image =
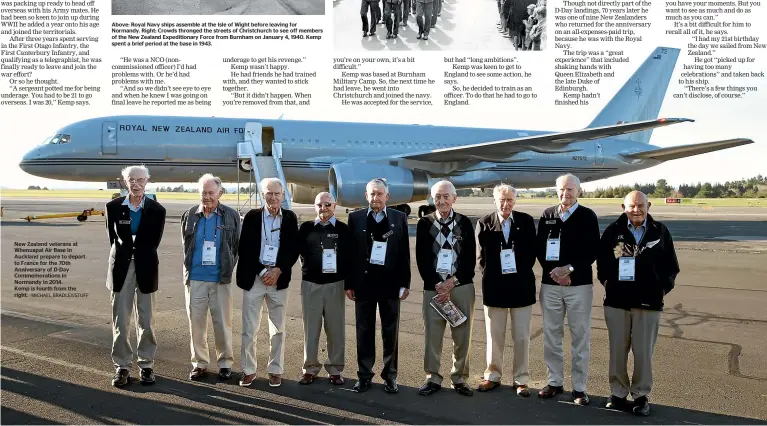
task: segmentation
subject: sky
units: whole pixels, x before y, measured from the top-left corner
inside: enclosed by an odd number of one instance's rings
[[[584,106],[555,107],[553,87],[554,50],[518,53],[518,61],[533,76],[523,82],[533,87],[538,96],[535,100],[498,99],[473,101],[471,106],[451,107],[439,105],[448,86],[442,83],[444,71],[449,69],[443,56],[471,55],[469,52],[417,52],[415,64],[388,66],[387,71],[423,71],[436,82],[432,88],[402,88],[414,91],[427,91],[432,94],[437,105],[430,107],[344,107],[332,98],[332,77],[339,77],[333,69],[332,56],[352,56],[352,54],[332,51],[332,37],[327,37],[326,44],[309,52],[294,55],[306,58],[304,64],[293,69],[299,71],[318,71],[318,77],[311,85],[297,88],[312,93],[312,105],[308,107],[223,107],[221,101],[232,98],[220,90],[222,79],[229,77],[229,64],[221,62],[220,57],[245,56],[237,45],[223,45],[201,62],[194,52],[180,49],[171,53],[186,63],[197,63],[198,67],[185,84],[211,85],[212,107],[166,108],[110,107],[110,93],[119,91],[119,86],[111,86],[108,66],[127,53],[102,45],[90,54],[104,56],[104,64],[95,72],[59,73],[60,80],[69,84],[101,85],[102,90],[94,96],[90,107],[49,107],[3,108],[0,120],[5,138],[0,164],[3,188],[23,189],[33,184],[52,188],[107,188],[104,182],[85,183],[48,180],[26,174],[17,167],[23,155],[61,127],[79,120],[101,116],[146,114],[153,115],[270,118],[356,122],[418,124],[558,131],[573,130],[585,127],[653,50],[658,45],[685,46],[661,36],[645,36],[642,42],[626,45],[623,52],[631,62],[614,65],[615,79],[605,79],[595,91],[602,92],[602,98]],[[752,138],[755,144],[664,163],[656,167],[582,185],[587,190],[613,185],[654,182],[663,177],[672,187],[684,183],[721,182],[767,174],[767,121],[764,108],[767,103],[767,86],[763,77],[734,80],[719,79],[710,84],[752,86],[758,89],[737,100],[700,100],[676,99],[672,94],[684,91],[678,81],[683,65],[694,62],[683,48],[660,111],[660,117],[682,117],[694,119],[694,123],[684,123],[654,130],[650,144],[665,147],[740,137]],[[764,49],[747,51],[748,55],[755,58],[754,63],[739,66],[743,71],[767,69],[767,53]],[[267,45],[254,56],[286,55],[286,49],[276,43]],[[296,91],[296,87],[271,87],[270,91]],[[367,55],[404,56],[397,53],[375,52]],[[494,52],[486,52],[472,56],[494,56]],[[36,76],[52,76],[39,71]],[[0,85],[8,86],[7,78]]]

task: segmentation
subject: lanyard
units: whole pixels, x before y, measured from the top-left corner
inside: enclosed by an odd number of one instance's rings
[[[214,241],[217,241],[217,233],[219,226],[218,227],[219,222],[219,218],[217,214],[215,212],[211,214],[214,214],[216,217],[216,225],[214,229]],[[204,229],[203,240],[206,241],[207,233],[207,224],[208,218],[206,218],[203,212],[204,224]]]
[[[271,240],[271,234],[272,233],[281,229],[280,227],[274,228],[274,223],[277,221],[278,217],[274,217],[272,224],[272,225],[271,233],[266,232],[266,228],[265,224],[268,213],[268,209],[264,209],[264,214],[262,220],[262,225],[263,231],[269,245],[272,245]]]

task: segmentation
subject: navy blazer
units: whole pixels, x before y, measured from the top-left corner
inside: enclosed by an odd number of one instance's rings
[[[120,292],[125,281],[130,263],[133,257],[136,277],[136,283],[139,290],[145,294],[157,291],[158,283],[159,258],[157,252],[163,235],[166,215],[166,209],[156,201],[145,196],[140,222],[134,243],[131,231],[129,206],[122,204],[127,197],[118,197],[107,203],[105,207],[105,222],[111,247],[106,282],[107,288],[114,292]]]
[[[399,299],[399,289],[402,287],[410,289],[411,273],[411,261],[407,217],[404,213],[387,207],[386,212],[392,234],[387,239],[386,259],[384,267],[387,275],[385,282],[388,284],[383,288],[372,288],[366,285],[366,275],[369,264],[370,251],[367,244],[368,236],[367,229],[367,208],[356,211],[349,214],[348,224],[352,237],[352,258],[349,263],[350,270],[345,283],[345,290],[355,290],[355,297],[359,300],[382,297],[390,299]]]
[[[245,216],[243,220],[238,249],[239,260],[236,275],[237,286],[245,290],[249,290],[253,287],[257,275],[267,267],[260,262],[261,236],[264,207],[250,210]],[[290,210],[282,209],[282,221],[280,227],[280,242],[275,266],[280,268],[281,274],[277,281],[277,290],[288,288],[292,273],[292,268],[298,258],[298,223],[296,214]]]

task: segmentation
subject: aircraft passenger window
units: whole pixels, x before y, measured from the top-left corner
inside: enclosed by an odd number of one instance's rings
[[[71,139],[71,136],[67,134],[64,134],[60,139],[60,143],[62,144],[69,143]]]
[[[315,139],[315,144],[319,144],[319,140],[317,139]]]

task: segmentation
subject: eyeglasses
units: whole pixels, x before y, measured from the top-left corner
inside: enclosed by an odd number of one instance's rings
[[[330,208],[332,205],[332,203],[316,203],[318,204],[314,204],[319,208],[320,208],[324,206],[326,208]]]
[[[265,191],[264,196],[272,197],[276,197],[282,194],[281,192],[266,192]]]
[[[147,180],[147,178],[129,178],[128,181],[130,184],[141,183],[145,183]]]

